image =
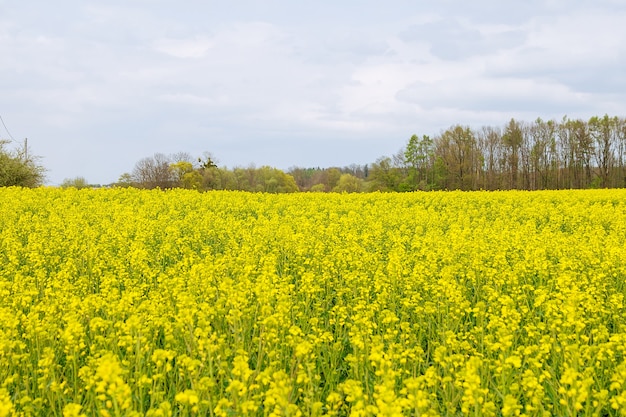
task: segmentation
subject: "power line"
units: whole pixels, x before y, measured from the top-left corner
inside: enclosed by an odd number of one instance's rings
[[[12,141],[16,141],[15,140],[11,134],[6,126],[6,125],[0,114],[0,121],[2,122],[2,126],[3,124],[5,130],[11,139]]]

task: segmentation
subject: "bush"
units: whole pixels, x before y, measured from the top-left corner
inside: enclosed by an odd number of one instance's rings
[[[33,158],[29,158],[26,149],[14,151],[9,150],[5,147],[9,142],[5,140],[0,140],[0,186],[11,186],[34,187],[42,185],[44,178],[45,169],[41,166],[37,164]]]

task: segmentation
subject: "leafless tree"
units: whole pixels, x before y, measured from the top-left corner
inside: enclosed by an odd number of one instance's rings
[[[136,163],[131,175],[134,185],[140,188],[152,189],[157,188],[166,189],[174,186],[176,180],[170,168],[171,159],[164,154],[158,153],[153,156],[142,159]]]

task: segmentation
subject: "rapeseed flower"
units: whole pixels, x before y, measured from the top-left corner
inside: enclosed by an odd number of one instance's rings
[[[0,198],[0,415],[133,416],[212,415],[364,415],[603,415],[626,414],[626,305],[625,301],[626,191],[620,190],[324,195],[310,194],[276,195],[229,192],[150,191],[126,189],[78,190],[2,188]]]

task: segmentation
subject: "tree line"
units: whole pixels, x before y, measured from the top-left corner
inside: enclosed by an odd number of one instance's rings
[[[293,167],[285,172],[268,166],[227,169],[218,166],[209,153],[195,161],[186,152],[169,156],[158,154],[139,161],[132,172],[123,175],[117,185],[145,188],[164,188],[179,187],[203,190],[237,190],[271,192],[317,191],[322,192],[414,191],[419,190],[498,190],[517,189],[521,190],[611,188],[626,187],[626,118],[604,116],[593,116],[588,120],[563,118],[559,121],[538,119],[530,123],[513,119],[502,126],[487,126],[477,129],[455,124],[434,137],[412,135],[401,149],[391,156],[382,156],[372,164],[327,168],[309,168]]]
[[[558,121],[538,119],[532,122],[512,120],[502,126],[486,126],[478,129],[456,124],[432,137],[412,135],[401,149],[391,156],[382,156],[371,164],[324,168],[293,167],[285,171],[267,166],[236,167],[232,169],[218,166],[217,162],[209,152],[197,159],[184,152],[172,155],[156,154],[138,161],[131,172],[122,174],[114,185],[142,188],[184,188],[200,190],[238,190],[277,193],[304,191],[333,192],[407,191],[426,190],[498,190],[515,189],[526,190],[604,188],[626,188],[626,118],[605,115],[592,117],[588,120],[564,118]],[[25,157],[25,151],[10,152],[5,149],[6,141],[0,141],[0,185],[38,186],[42,183],[44,170],[31,159]],[[83,177],[65,180],[62,186],[79,188],[90,186]]]
[[[378,166],[386,167],[387,188],[395,190],[428,189],[494,190],[509,189],[534,190],[553,189],[609,188],[626,187],[626,119],[606,115],[602,117],[594,116],[587,121],[565,117],[560,121],[538,119],[531,123],[517,121],[512,119],[502,127],[484,127],[478,130],[458,125],[453,126],[434,138],[412,136],[405,148],[392,158],[383,158],[377,161]]]

